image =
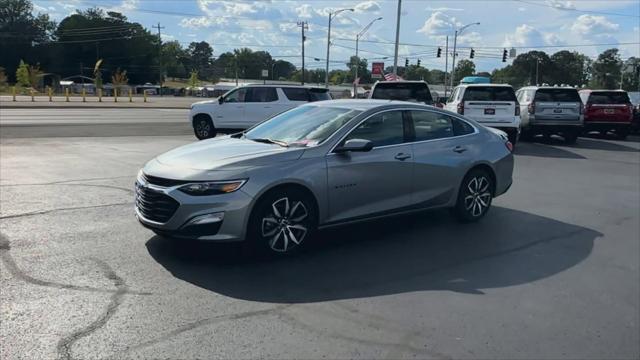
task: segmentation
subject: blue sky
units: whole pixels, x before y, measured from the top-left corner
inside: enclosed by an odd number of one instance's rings
[[[273,56],[300,65],[300,30],[296,21],[307,21],[309,25],[305,46],[306,64],[308,68],[325,68],[328,12],[343,8],[354,8],[353,12],[343,11],[333,22],[332,29],[331,68],[347,68],[344,64],[355,51],[355,35],[372,20],[379,17],[384,18],[374,23],[360,43],[360,56],[370,61],[384,61],[386,66],[393,64],[393,41],[395,37],[397,0],[268,0],[260,1],[238,0],[34,0],[36,12],[48,13],[57,21],[76,10],[94,6],[121,12],[129,18],[150,29],[159,22],[163,25],[163,40],[178,40],[185,46],[192,41],[206,41],[213,45],[215,55],[240,47],[269,51]],[[424,67],[444,69],[444,58],[435,57],[435,50],[439,45],[444,49],[446,35],[450,35],[450,41],[456,28],[478,21],[480,25],[468,27],[458,39],[459,58],[468,58],[470,46],[476,50],[475,64],[478,71],[486,71],[506,65],[499,60],[503,48],[517,47],[518,54],[535,48],[551,53],[564,49],[576,50],[594,57],[602,50],[616,46],[612,45],[582,46],[598,44],[617,44],[624,58],[640,55],[640,0],[461,0],[455,1],[403,0],[400,33],[400,48],[399,65],[408,57],[413,64],[419,58]]]

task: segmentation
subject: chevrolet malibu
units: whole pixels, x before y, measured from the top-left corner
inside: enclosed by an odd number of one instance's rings
[[[140,170],[136,182],[136,215],[141,224],[162,236],[224,242],[243,241],[253,249],[276,254],[290,253],[303,247],[317,229],[433,208],[450,208],[463,223],[477,221],[487,214],[493,198],[506,192],[512,183],[513,161],[512,146],[503,132],[485,127],[458,114],[415,103],[375,100],[335,100],[307,104],[282,113],[241,133],[213,138],[174,149],[151,160]]]

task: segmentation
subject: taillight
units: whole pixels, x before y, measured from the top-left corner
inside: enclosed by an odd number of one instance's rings
[[[505,145],[510,152],[514,151],[513,150],[513,144],[509,141],[507,141],[506,140]]]
[[[460,102],[459,104],[458,102],[457,108],[457,112],[462,115],[464,114],[464,102]]]
[[[517,103],[516,102],[515,109],[515,116],[520,116],[520,105]]]
[[[533,102],[528,105],[528,113],[530,114],[534,114],[535,112],[535,103]]]

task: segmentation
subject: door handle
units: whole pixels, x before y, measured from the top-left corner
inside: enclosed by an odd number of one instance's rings
[[[397,153],[394,158],[398,160],[404,161],[405,160],[412,157],[411,156],[411,155],[404,153]]]
[[[453,151],[457,153],[462,153],[468,150],[466,149],[468,148],[461,146],[457,146],[455,147],[454,147]]]

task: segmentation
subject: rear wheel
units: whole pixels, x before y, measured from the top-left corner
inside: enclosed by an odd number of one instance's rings
[[[474,222],[480,220],[487,213],[491,206],[495,185],[490,175],[486,170],[480,169],[474,169],[465,176],[460,187],[457,202],[454,211],[457,218],[463,222]]]
[[[629,127],[624,127],[616,130],[616,135],[619,140],[625,140],[629,134],[630,132],[630,131]]]
[[[567,131],[563,133],[563,138],[564,136],[565,143],[570,144],[575,144],[579,135],[579,132],[577,131]]]
[[[196,137],[200,140],[211,138],[216,136],[216,130],[212,122],[210,117],[207,115],[201,114],[195,116],[193,122],[194,133]]]
[[[317,214],[315,203],[303,192],[294,188],[282,188],[267,194],[256,204],[249,223],[247,245],[252,246],[250,250],[263,254],[276,255],[281,256],[299,251],[309,240],[316,230],[317,224]]]

